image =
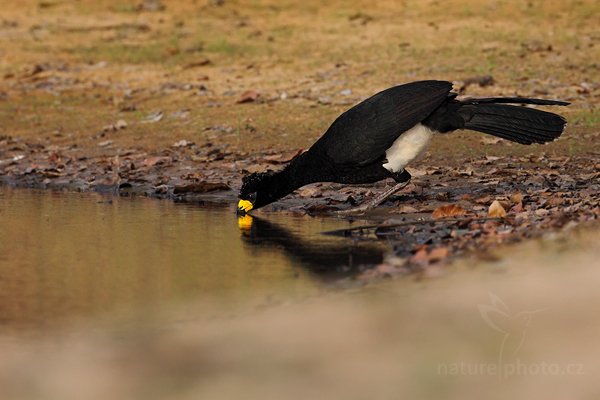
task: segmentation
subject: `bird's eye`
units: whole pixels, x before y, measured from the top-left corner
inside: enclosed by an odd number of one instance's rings
[[[251,202],[255,202],[257,197],[257,193],[255,192],[250,194],[249,193],[248,200],[250,200]]]

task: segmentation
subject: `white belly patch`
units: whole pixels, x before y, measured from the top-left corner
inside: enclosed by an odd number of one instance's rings
[[[390,148],[386,150],[386,156],[387,162],[382,166],[391,172],[398,172],[403,170],[406,165],[417,157],[424,151],[431,139],[435,131],[432,130],[418,122],[418,124],[401,134],[394,142]]]

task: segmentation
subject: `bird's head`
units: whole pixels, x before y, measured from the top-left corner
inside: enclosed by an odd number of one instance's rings
[[[237,211],[239,215],[244,215],[251,210],[259,208],[276,201],[280,196],[276,196],[276,186],[273,185],[273,179],[274,173],[271,171],[261,173],[253,173],[243,178],[242,185],[239,195],[239,199]]]

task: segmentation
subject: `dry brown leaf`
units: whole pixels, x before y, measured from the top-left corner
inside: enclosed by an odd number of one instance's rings
[[[158,122],[162,120],[165,114],[161,111],[157,111],[149,114],[143,119],[142,118],[141,123],[154,123]]]
[[[487,195],[482,197],[481,197],[474,200],[475,203],[480,204],[488,204],[491,200],[491,196]]]
[[[311,197],[313,198],[322,196],[322,192],[319,188],[311,187],[307,187],[297,191],[298,195],[302,197]]]
[[[489,208],[488,213],[489,217],[499,218],[503,218],[507,215],[506,211],[502,205],[499,201],[495,200],[496,201],[493,201]]]
[[[265,155],[263,158],[264,160],[273,162],[274,161],[279,161],[282,157],[284,155],[280,154],[273,154],[269,155]]]
[[[510,209],[510,211],[516,213],[521,213],[523,210],[523,203],[521,202],[516,204]]]
[[[248,173],[258,173],[265,172],[272,168],[270,164],[252,164],[245,167],[244,166],[244,170]]]
[[[398,208],[398,212],[403,213],[417,213],[420,211],[415,208],[407,205],[403,205]]]
[[[552,196],[547,200],[547,204],[552,207],[555,207],[561,205],[564,201],[564,199],[558,196]]]
[[[261,95],[257,92],[253,90],[248,90],[242,94],[240,98],[240,99],[236,102],[240,104],[244,103],[248,103],[256,101],[259,97]]]
[[[510,209],[512,205],[508,200],[498,200],[502,207],[506,210]]]
[[[448,248],[444,247],[439,247],[432,249],[428,257],[430,262],[439,261],[444,259],[449,256],[449,252]]]
[[[299,155],[305,150],[301,149],[300,149],[292,153],[288,152],[284,154],[282,153],[270,155],[263,156],[263,160],[269,161],[271,163],[278,164],[282,164],[290,162],[292,160]]]
[[[119,130],[127,128],[128,124],[125,120],[121,119],[120,119],[115,123],[114,128],[115,126],[116,130]]]
[[[410,171],[411,176],[414,177],[419,177],[427,175],[427,171],[423,169],[421,169],[411,168]]]
[[[148,166],[153,166],[157,164],[167,163],[171,161],[171,157],[161,156],[155,156],[153,157],[149,157],[143,160],[143,165]]]
[[[194,144],[195,143],[190,141],[183,139],[176,142],[171,146],[174,147],[180,148],[184,147],[188,147],[194,145]]]
[[[419,263],[424,264],[422,263],[427,263],[428,259],[427,249],[425,248],[420,248],[410,259],[410,261],[414,263]]]
[[[484,144],[489,145],[494,145],[499,143],[502,139],[499,138],[483,137],[479,140]]]
[[[467,211],[461,207],[453,204],[448,204],[450,205],[445,205],[441,206],[434,210],[432,214],[432,218],[436,219],[440,218],[449,217],[459,216],[463,215],[467,213]]]
[[[472,167],[468,166],[468,167],[461,169],[458,170],[459,174],[461,175],[468,176],[472,176],[474,173],[474,171]]]
[[[522,202],[524,197],[521,193],[515,193],[510,196],[510,200],[511,200],[513,204],[517,204]]]

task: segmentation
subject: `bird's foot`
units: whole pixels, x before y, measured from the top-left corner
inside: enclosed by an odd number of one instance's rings
[[[412,177],[410,173],[406,170],[404,169],[400,172],[396,172],[392,174],[392,178],[398,183],[402,183],[410,181]]]
[[[388,199],[391,196],[408,185],[410,180],[398,183],[389,189],[372,200],[364,203],[357,207],[346,210],[341,210],[336,213],[343,215],[348,214],[363,213],[374,208],[378,206]]]

